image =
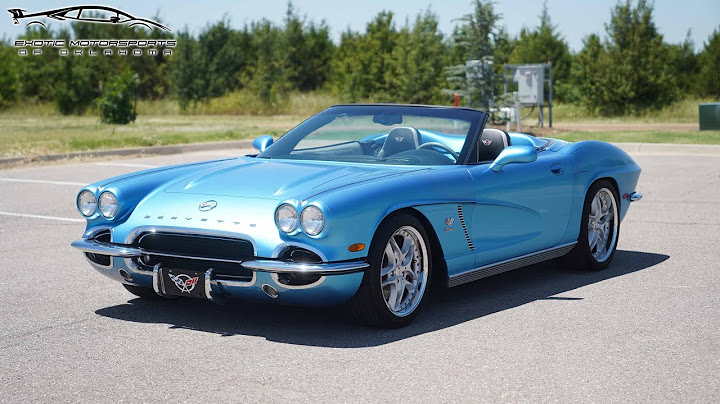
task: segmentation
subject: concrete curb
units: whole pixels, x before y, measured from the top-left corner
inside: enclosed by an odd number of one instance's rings
[[[0,158],[0,166],[45,161],[54,161],[75,158],[100,157],[116,157],[140,155],[162,155],[179,154],[191,152],[206,151],[240,148],[252,148],[252,140],[238,140],[232,141],[200,143],[165,146],[154,146],[81,152],[27,157]],[[720,156],[720,145],[665,144],[643,143],[613,143],[630,154],[703,155]]]
[[[166,146],[154,146],[104,150],[47,155],[27,157],[4,158],[0,159],[0,166],[45,161],[56,161],[65,159],[89,157],[110,157],[142,155],[162,155],[179,154],[191,152],[219,150],[238,148],[248,148],[252,147],[252,140],[238,140],[236,141],[210,142],[206,143],[183,144]]]

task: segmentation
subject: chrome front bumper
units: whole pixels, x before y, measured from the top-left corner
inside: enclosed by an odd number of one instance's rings
[[[257,259],[249,261],[231,261],[237,263],[248,269],[255,271],[274,273],[287,273],[321,275],[337,275],[363,271],[369,266],[367,262],[363,261],[351,261],[308,264],[297,263],[266,259]],[[156,253],[133,247],[109,243],[100,242],[96,240],[83,238],[72,242],[71,246],[80,250],[86,253],[105,255],[113,257],[128,258],[139,257],[143,255]],[[212,260],[211,256],[206,259]],[[200,257],[191,257],[197,259]]]

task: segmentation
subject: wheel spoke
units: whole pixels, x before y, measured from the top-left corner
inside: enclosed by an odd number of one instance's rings
[[[385,267],[381,268],[381,276],[385,276],[389,274],[393,270],[395,266],[393,262],[388,262],[388,263]]]
[[[392,249],[394,259],[398,262],[402,262],[403,255],[401,249],[398,245],[396,241],[394,236],[390,238],[390,242],[389,243]]]

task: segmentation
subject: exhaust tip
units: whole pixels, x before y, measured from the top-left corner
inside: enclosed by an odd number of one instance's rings
[[[119,272],[120,276],[125,280],[129,282],[133,282],[133,279],[131,275],[125,270],[124,269],[120,269]]]
[[[280,296],[278,292],[275,288],[270,285],[266,284],[263,284],[261,288],[264,293],[271,298],[276,299]]]

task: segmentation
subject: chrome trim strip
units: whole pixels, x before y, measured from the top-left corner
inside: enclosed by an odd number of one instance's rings
[[[518,257],[486,265],[449,277],[448,286],[452,287],[512,270],[534,264],[562,256],[570,252],[577,242],[567,244],[543,250]]]
[[[153,268],[152,276],[153,282],[153,288],[156,293],[161,296],[165,295],[161,291],[161,285],[160,285],[162,281],[161,272],[161,266],[162,265],[158,264]],[[163,289],[162,287],[163,291],[164,293],[164,287]]]
[[[637,192],[633,192],[629,194],[628,200],[631,202],[635,202],[641,200],[643,196],[641,193]]]
[[[360,271],[369,267],[369,264],[363,261],[357,261],[313,264],[303,264],[288,262],[269,260],[255,260],[242,262],[242,266],[254,270],[266,272],[291,273],[312,273],[320,275],[329,275],[354,272]]]
[[[210,268],[205,272],[204,277],[205,295],[208,300],[213,301],[212,291],[211,287],[212,285],[212,281],[211,279],[213,271],[213,268]]]
[[[80,239],[71,243],[71,246],[80,250],[86,252],[117,257],[134,257],[142,255],[144,253],[141,249],[106,243],[102,243],[92,239]]]

